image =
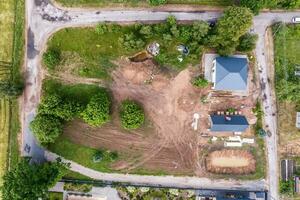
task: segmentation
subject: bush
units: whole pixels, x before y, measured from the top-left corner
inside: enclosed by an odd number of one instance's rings
[[[90,192],[92,189],[93,185],[88,184],[72,183],[66,183],[65,182],[64,187],[63,189],[67,191],[83,192],[86,193]]]
[[[53,70],[55,67],[55,66],[59,64],[61,60],[61,55],[60,51],[53,49],[48,49],[43,55],[43,62],[49,69]]]
[[[16,97],[22,94],[24,87],[23,83],[19,81],[20,82],[15,81],[15,82],[8,80],[1,80],[0,83],[0,97],[6,96],[9,97]]]
[[[30,124],[30,128],[36,137],[39,142],[43,145],[46,144],[53,143],[56,139],[62,132],[63,131],[63,127],[62,123],[59,119],[55,117],[50,115],[46,115],[38,114],[35,118]]]
[[[257,40],[258,40],[258,35],[254,34],[246,33],[246,34],[240,37],[239,42],[239,46],[238,44],[237,49],[238,51],[249,52],[255,49]]]
[[[44,96],[38,108],[38,113],[43,114],[52,115],[58,117],[63,120],[68,121],[72,120],[74,117],[78,116],[82,109],[82,107],[80,104],[73,101],[67,100],[62,99],[59,95],[53,94]]]
[[[291,180],[286,181],[280,180],[279,189],[280,193],[283,194],[291,195],[293,194],[294,186],[294,182],[295,181]]]
[[[142,26],[139,32],[141,32],[139,33],[145,36],[145,38],[147,38],[151,37],[153,33],[152,32],[152,27],[148,25],[146,26]]]
[[[133,101],[129,100],[122,101],[120,114],[121,121],[123,128],[128,129],[136,129],[140,127],[144,122],[144,113],[142,108],[138,104]]]
[[[166,3],[168,1],[166,0],[148,0],[149,4],[155,6],[161,5]]]
[[[108,92],[103,90],[103,91],[96,95],[92,97],[86,108],[81,114],[82,117],[84,121],[93,126],[100,126],[102,125],[110,119],[110,110],[111,102]]]
[[[95,29],[95,32],[100,35],[104,34],[104,33],[108,32],[108,27],[105,23],[101,23],[97,25]]]
[[[192,82],[193,85],[200,88],[206,87],[210,84],[209,83],[206,79],[201,76],[199,76],[195,78]]]
[[[124,37],[120,37],[119,40],[126,50],[139,50],[143,48],[144,48],[145,44],[145,42],[141,39],[137,37],[136,37],[134,33],[128,33],[130,34],[125,34]]]

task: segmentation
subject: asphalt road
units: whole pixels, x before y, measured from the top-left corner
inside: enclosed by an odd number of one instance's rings
[[[106,21],[125,23],[139,21],[150,22],[164,20],[168,15],[173,15],[179,20],[201,20],[212,21],[220,17],[221,13],[208,11],[206,12],[163,12],[147,10],[135,10],[109,11],[83,10],[79,9],[73,10],[63,10],[53,6],[46,0],[26,0],[26,14],[27,44],[25,65],[26,77],[26,87],[22,104],[22,137],[23,151],[26,144],[31,146],[30,152],[22,152],[23,155],[31,156],[37,160],[43,161],[44,157],[44,150],[38,146],[28,126],[34,115],[40,98],[42,74],[41,65],[41,53],[45,47],[48,38],[56,31],[62,28],[77,26],[87,26]],[[293,16],[300,15],[299,12],[267,12],[259,15],[254,18],[253,32],[257,33],[259,37],[256,50],[257,65],[261,67],[262,71],[259,75],[260,80],[265,84],[265,88],[262,92],[262,97],[266,96],[263,102],[263,107],[265,114],[265,122],[273,136],[266,138],[268,166],[268,179],[266,187],[269,191],[270,199],[279,200],[278,191],[278,167],[277,144],[277,120],[273,113],[276,113],[276,105],[273,100],[272,89],[268,81],[268,71],[265,48],[265,34],[266,28],[272,24],[280,21],[289,23]],[[214,180],[210,180],[209,184],[199,181],[199,178],[187,177],[183,177],[179,180],[166,177],[154,178],[156,177],[146,178],[144,176],[130,175],[111,175],[107,174],[106,179],[117,179],[122,176],[131,177],[127,181],[137,182],[138,181],[151,183],[156,181],[156,184],[177,185],[186,184],[194,185],[190,182],[191,179],[196,180],[196,185],[201,186],[206,185],[213,188],[215,184]],[[259,185],[256,181],[244,182],[239,182],[240,188],[253,188],[253,190],[261,187],[262,180]],[[223,187],[234,187],[234,181],[227,181],[221,180]],[[104,177],[95,175],[96,172],[87,170],[88,173],[82,173],[99,179]],[[75,171],[82,168],[73,163],[72,167]]]

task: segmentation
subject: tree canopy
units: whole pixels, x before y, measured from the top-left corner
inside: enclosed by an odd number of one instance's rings
[[[261,0],[241,0],[240,3],[240,5],[248,8],[252,11],[254,15],[258,15],[261,8],[262,9],[264,5],[264,2]]]
[[[252,24],[253,15],[249,9],[244,7],[230,7],[226,10],[225,10],[224,14],[219,20],[217,23],[215,33],[211,40],[212,46],[215,47],[218,53],[225,56],[233,54],[235,50],[239,43],[239,38],[243,35],[248,31]]]
[[[120,115],[122,126],[126,129],[135,129],[140,127],[144,122],[144,112],[141,106],[135,102],[130,100],[126,100],[122,102],[121,106]]]
[[[102,125],[110,119],[110,111],[111,101],[108,92],[107,92],[103,90],[103,91],[92,97],[86,108],[81,114],[82,117],[84,121],[93,126],[100,126]]]
[[[36,137],[38,141],[42,144],[46,144],[54,142],[57,137],[62,133],[63,125],[61,120],[54,116],[50,115],[48,115],[38,114],[32,122],[31,121],[30,128]]]
[[[45,96],[44,96],[38,108],[38,113],[43,114],[52,115],[66,121],[70,121],[71,120],[81,112],[82,108],[82,106],[77,102],[65,99],[64,99],[60,96],[56,94],[49,94]]]
[[[240,37],[239,42],[239,46],[238,44],[237,49],[238,51],[249,52],[255,49],[257,40],[258,40],[258,35],[254,34],[246,33],[246,34]]]
[[[47,199],[48,189],[54,186],[58,180],[60,180],[65,173],[66,173],[67,165],[62,163],[59,161],[52,163],[47,162],[43,164],[39,165],[34,163],[32,164],[29,163],[30,159],[22,159],[16,168],[6,172],[3,178],[4,182],[3,187],[1,188],[3,200],[28,200]]]

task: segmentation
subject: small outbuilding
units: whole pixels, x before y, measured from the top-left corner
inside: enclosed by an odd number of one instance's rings
[[[213,62],[212,78],[213,86],[214,91],[215,90],[230,91],[246,91],[247,89],[248,73],[248,62],[247,58],[241,57],[216,57],[216,58]]]
[[[249,126],[249,124],[245,116],[239,115],[211,115],[210,117],[211,127],[210,131],[215,132],[244,132]]]
[[[296,127],[300,129],[300,112],[297,112],[296,117]]]

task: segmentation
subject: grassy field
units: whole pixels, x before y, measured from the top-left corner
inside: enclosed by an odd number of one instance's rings
[[[300,71],[300,25],[287,26],[279,24],[272,27],[275,34],[274,44],[275,46],[275,76],[276,94],[278,99],[279,119],[279,126],[280,142],[282,146],[290,142],[295,141],[300,139],[300,131],[295,127],[296,119],[296,112],[300,110],[300,77],[295,76],[295,70]]]
[[[5,99],[1,99],[0,102],[0,176],[1,178],[4,174],[7,168],[8,153],[8,149],[9,131],[9,122],[10,116],[9,118],[10,113],[9,108],[9,101]],[[2,185],[2,181],[0,178],[0,185]]]
[[[77,7],[75,6],[92,7],[96,6],[100,7],[107,6],[112,6],[117,4],[129,6],[149,6],[149,5],[146,0],[57,0],[55,1],[65,6]],[[234,1],[235,0],[185,0],[187,1],[181,0],[168,0],[168,4],[188,4],[197,5],[218,6],[228,6],[233,5]]]
[[[0,30],[1,34],[0,45],[0,61],[11,62],[13,48],[14,22],[14,0],[7,0],[5,1],[0,1],[0,11],[1,9],[0,16]]]
[[[141,25],[139,24],[125,26],[113,25],[105,25],[108,30],[101,34],[97,33],[97,27],[91,28],[70,28],[64,29],[54,34],[48,43],[48,49],[52,49],[61,53],[61,62],[52,69],[48,70],[52,73],[70,73],[73,75],[78,75],[83,77],[109,79],[111,71],[115,68],[115,64],[112,63],[123,56],[131,56],[145,49],[147,45],[155,41],[160,44],[160,54],[154,58],[160,65],[175,71],[179,71],[186,68],[189,65],[195,65],[199,63],[204,47],[200,44],[195,45],[191,40],[186,41],[181,37],[173,37],[163,30],[171,29],[167,23],[159,23],[161,24],[150,25],[151,33],[147,36],[140,33]],[[179,44],[185,44],[190,47],[189,55],[183,57],[183,60],[179,62],[178,58],[182,54],[176,49]],[[192,25],[181,25],[177,24],[178,30],[182,28],[192,28]],[[135,47],[128,47],[131,45]]]
[[[25,5],[24,0],[7,0],[5,1],[0,1],[0,30],[1,34],[0,43],[0,79],[7,79],[16,80],[20,79],[20,66],[22,62],[24,42],[24,21]],[[18,101],[15,99],[10,99],[2,98],[0,101],[0,186],[2,183],[2,177],[7,169],[15,166],[19,159],[18,139],[19,123]]]

